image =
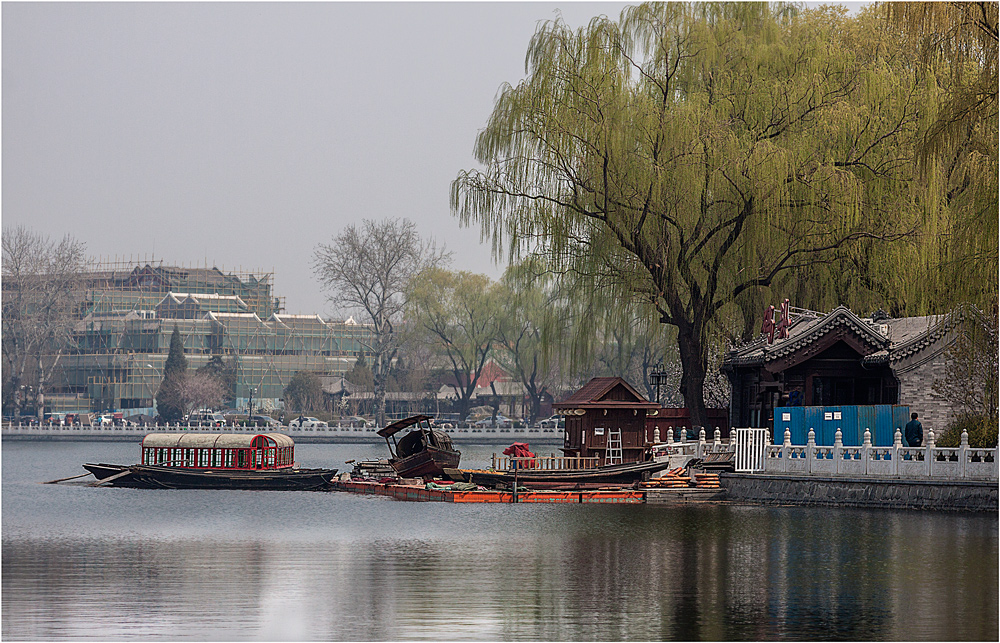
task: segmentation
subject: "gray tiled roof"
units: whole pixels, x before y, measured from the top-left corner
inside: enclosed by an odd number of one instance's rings
[[[724,365],[730,367],[762,364],[800,351],[832,331],[845,327],[854,333],[857,338],[872,348],[873,352],[864,358],[867,363],[901,359],[922,349],[935,341],[954,325],[950,315],[939,315],[915,317],[879,319],[862,318],[845,307],[841,306],[818,318],[801,317],[793,318],[788,338],[776,339],[769,346],[763,336],[748,344],[738,347],[729,353],[724,360]]]

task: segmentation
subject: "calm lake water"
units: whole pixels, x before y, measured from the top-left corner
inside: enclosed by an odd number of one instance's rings
[[[83,461],[131,463],[138,459],[138,442],[2,442],[2,639],[7,640],[494,640],[998,640],[998,515],[818,508],[770,508],[721,504],[683,508],[600,505],[475,505],[401,502],[385,498],[330,492],[159,491],[86,487],[88,480],[43,486],[40,482],[82,472]],[[296,457],[303,465],[348,468],[346,459],[384,456],[384,444],[296,444]],[[463,465],[484,465],[498,446],[462,445]],[[539,452],[555,451],[557,445],[532,445]]]

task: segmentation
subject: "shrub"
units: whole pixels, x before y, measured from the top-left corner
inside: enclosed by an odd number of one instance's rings
[[[936,446],[947,447],[956,447],[960,446],[961,434],[963,430],[968,432],[970,446],[980,448],[992,448],[997,446],[998,432],[998,418],[972,414],[963,414],[953,421],[940,436],[936,436],[935,441]]]

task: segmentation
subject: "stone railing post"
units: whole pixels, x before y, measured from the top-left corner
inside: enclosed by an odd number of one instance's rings
[[[673,428],[674,427],[670,426],[667,431],[667,436],[666,443],[669,445],[673,445],[674,441]]]
[[[815,456],[816,443],[815,442],[815,432],[813,428],[810,428],[807,437],[806,454],[807,462],[806,473],[812,473],[813,463]]]
[[[869,471],[869,465],[871,454],[872,443],[871,442],[871,433],[869,428],[866,428],[863,435],[862,456],[864,464],[862,471],[864,475],[868,475]]]
[[[958,458],[959,456],[959,475],[962,479],[966,477],[967,463],[969,444],[967,430],[963,429],[961,435]]]
[[[901,430],[897,428],[894,435],[893,451],[891,455],[891,459],[893,463],[891,467],[891,471],[892,475],[898,475],[899,468],[898,464],[900,456],[899,451],[902,447],[902,437]]]
[[[789,469],[789,461],[791,449],[791,438],[790,429],[786,428],[784,432],[781,455],[782,463],[782,471],[787,472]]]
[[[928,429],[927,434],[927,443],[925,449],[925,462],[926,460],[925,474],[929,477],[933,475],[934,469],[934,464],[935,459],[933,451],[936,448],[934,431],[932,429]]]
[[[717,426],[714,431],[713,438],[713,442],[717,447],[721,442],[721,429]]]
[[[653,432],[653,440],[654,444],[658,444],[660,441],[660,434],[658,426],[655,426]]]
[[[702,459],[705,452],[706,438],[706,433],[704,427],[700,427],[698,435],[697,457]]]
[[[681,444],[685,444],[687,440],[687,429],[682,427],[680,430],[679,440]]]
[[[833,456],[835,463],[834,471],[838,474],[842,473],[843,456],[842,430],[838,427],[835,433],[833,452]]]

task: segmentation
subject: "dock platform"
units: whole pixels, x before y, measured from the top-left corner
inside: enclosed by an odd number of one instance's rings
[[[461,503],[515,503],[513,492],[508,491],[475,490],[467,491],[459,491],[428,489],[422,485],[386,484],[375,482],[352,481],[348,482],[334,481],[333,490],[372,495],[379,495],[407,501],[429,501]],[[645,502],[644,492],[630,489],[613,490],[547,491],[518,491],[516,503],[592,503],[641,504]]]

